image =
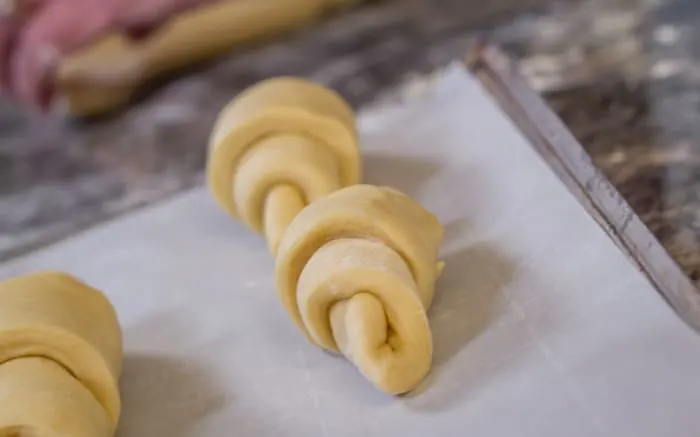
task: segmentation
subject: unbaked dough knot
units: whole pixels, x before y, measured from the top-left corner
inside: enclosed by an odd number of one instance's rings
[[[356,365],[363,374],[381,390],[394,394],[404,393],[416,387],[429,371],[432,359],[432,337],[426,313],[432,301],[435,281],[441,270],[441,264],[437,260],[437,252],[444,231],[436,218],[404,194],[389,188],[358,185],[343,189],[310,205],[296,217],[287,230],[280,245],[276,262],[276,281],[280,299],[298,326],[314,344],[329,350],[341,352]]]
[[[21,431],[29,435],[59,437],[81,437],[108,436],[114,433],[120,414],[120,401],[118,385],[122,362],[122,336],[115,311],[103,294],[72,277],[62,273],[47,272],[16,278],[0,284],[0,435],[15,435]]]
[[[330,90],[302,79],[290,78],[274,78],[260,83],[245,91],[221,112],[211,136],[208,169],[208,183],[218,203],[234,217],[241,219],[256,232],[264,232],[269,239],[278,239],[294,216],[306,205],[342,187],[357,183],[361,172],[356,130],[352,110],[342,98]],[[287,190],[276,190],[283,187]]]
[[[333,152],[313,139],[305,136],[288,134],[271,136],[257,142],[242,158],[233,179],[234,195],[234,204],[243,221],[259,233],[265,231],[264,215],[271,214],[275,218],[286,214],[285,199],[271,200],[275,189],[284,186],[293,188],[293,194],[299,197],[299,202],[301,208],[317,199],[341,188],[339,163]],[[301,209],[294,208],[289,214],[292,219]],[[271,207],[273,211],[264,211]],[[284,229],[289,224],[285,222]]]

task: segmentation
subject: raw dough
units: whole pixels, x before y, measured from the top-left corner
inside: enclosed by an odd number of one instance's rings
[[[429,371],[432,358],[432,338],[426,313],[432,301],[435,281],[442,269],[442,263],[437,261],[437,251],[443,237],[443,229],[435,217],[407,196],[391,188],[362,185],[356,185],[338,191],[306,207],[290,224],[280,244],[275,267],[275,278],[279,296],[292,319],[314,344],[327,350],[340,351],[356,365],[363,374],[380,389],[390,394],[400,394],[413,389]]]
[[[90,391],[76,380],[67,370],[55,361],[40,357],[17,358],[0,366],[0,437],[109,437],[113,426],[108,415]]]
[[[135,41],[121,34],[111,35],[66,59],[60,66],[57,79],[58,87],[66,102],[70,113],[80,116],[94,115],[113,109],[126,103],[138,88],[147,81],[162,75],[217,56],[240,45],[267,38],[307,25],[322,17],[328,10],[356,2],[355,0],[228,0],[182,14],[144,40]]]
[[[336,190],[359,182],[361,167],[353,111],[336,92],[299,78],[275,78],[260,83],[247,90],[224,109],[217,120],[210,141],[210,151],[207,171],[208,183],[216,200],[231,216],[242,219],[250,228],[265,235],[270,250],[274,254],[280,239],[292,219],[308,204]]]
[[[57,437],[107,436],[113,434],[120,415],[120,401],[118,385],[122,362],[122,337],[115,311],[105,296],[67,274],[47,272],[12,279],[0,284],[0,436],[15,436],[21,430],[29,435]]]

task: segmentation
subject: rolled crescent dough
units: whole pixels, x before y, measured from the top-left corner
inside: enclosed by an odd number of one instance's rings
[[[413,389],[428,374],[432,359],[432,338],[426,313],[432,301],[435,281],[444,267],[437,259],[437,251],[443,237],[443,228],[434,216],[405,195],[391,188],[362,185],[355,185],[336,192],[307,206],[292,222],[280,243],[275,266],[275,277],[279,297],[291,318],[314,344],[328,350],[341,352],[356,365],[366,378],[386,393],[399,394]]]
[[[239,218],[256,232],[264,234],[273,254],[288,224],[306,205],[336,190],[359,181],[361,170],[358,142],[353,113],[348,104],[333,91],[303,79],[284,77],[261,82],[244,92],[221,112],[211,136],[207,169],[208,184],[216,200],[232,217]]]
[[[0,284],[0,436],[25,435],[55,437],[109,436],[114,433],[120,414],[120,399],[118,385],[122,362],[122,336],[114,309],[103,294],[66,274],[47,272],[13,279]]]

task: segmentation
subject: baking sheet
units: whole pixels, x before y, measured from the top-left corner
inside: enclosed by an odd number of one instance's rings
[[[430,315],[435,342],[434,371],[414,394],[397,398],[378,393],[348,362],[307,345],[284,313],[274,294],[271,261],[263,241],[223,215],[203,188],[85,233],[57,245],[0,267],[2,279],[40,269],[65,269],[106,292],[116,306],[125,332],[125,370],[122,380],[124,411],[119,432],[121,437],[172,436],[458,436],[694,436],[699,428],[696,409],[700,403],[700,339],[684,325],[567,191],[469,73],[457,65],[431,85],[398,102],[377,106],[361,115],[367,182],[394,186],[409,193],[438,215],[447,228],[442,255],[447,264]]]

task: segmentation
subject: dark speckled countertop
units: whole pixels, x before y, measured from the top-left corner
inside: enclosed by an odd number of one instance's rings
[[[241,52],[158,88],[146,99],[120,115],[88,124],[26,119],[15,109],[0,101],[0,259],[10,258],[135,208],[160,200],[202,182],[206,141],[216,112],[240,90],[260,79],[279,74],[303,75],[335,87],[358,108],[405,80],[436,70],[462,54],[474,34],[487,34],[520,60],[522,70],[534,88],[541,92],[673,256],[696,282],[700,279],[700,28],[700,2],[693,0],[505,0],[485,2],[470,0],[395,0],[361,8],[279,42]]]

